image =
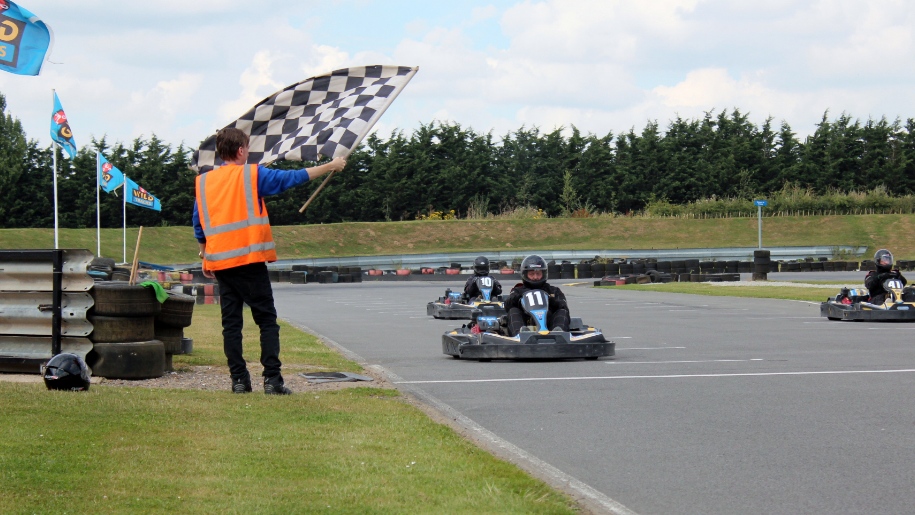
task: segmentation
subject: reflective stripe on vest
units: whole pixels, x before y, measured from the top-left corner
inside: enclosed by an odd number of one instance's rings
[[[276,261],[275,245],[273,241],[266,208],[263,208],[263,215],[259,214],[261,206],[256,183],[256,168],[252,169],[252,165],[246,164],[240,169],[241,177],[234,175],[240,171],[232,170],[223,170],[229,175],[218,179],[214,176],[209,182],[216,180],[215,191],[207,192],[208,175],[219,173],[219,168],[197,177],[197,192],[198,210],[203,231],[207,239],[205,259],[210,270],[220,270],[258,262]],[[214,225],[213,218],[218,221],[228,219],[232,221]],[[221,205],[216,206],[212,205],[213,197],[217,197]],[[238,186],[239,177],[243,185],[243,193]],[[216,209],[217,216],[211,211],[211,207]]]

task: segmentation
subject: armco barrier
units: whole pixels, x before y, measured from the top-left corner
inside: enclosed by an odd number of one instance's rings
[[[596,257],[633,260],[651,258],[659,260],[694,259],[714,261],[752,261],[756,247],[732,247],[724,248],[631,249],[567,250],[542,250],[536,249],[508,251],[487,251],[467,253],[412,254],[280,260],[269,265],[269,269],[288,270],[294,265],[306,265],[316,267],[338,266],[388,270],[451,267],[452,263],[459,263],[469,269],[476,256],[485,255],[492,262],[520,260],[531,254],[537,254],[547,260],[578,262]],[[808,257],[832,257],[837,254],[861,257],[868,247],[861,246],[835,245],[831,246],[766,247],[770,252],[772,261],[802,259]]]
[[[60,352],[69,352],[85,357],[93,346],[86,336],[92,332],[92,326],[86,319],[86,312],[94,303],[88,293],[95,281],[86,273],[93,256],[87,249],[40,249],[35,250],[0,250],[0,334],[0,371],[38,373],[39,365]]]

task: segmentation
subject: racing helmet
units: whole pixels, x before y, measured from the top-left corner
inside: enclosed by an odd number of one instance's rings
[[[547,265],[543,258],[537,255],[530,255],[523,260],[520,266],[520,270],[522,282],[526,287],[534,289],[539,289],[543,287],[547,279]],[[540,280],[535,281],[528,278],[528,273],[535,270],[542,271],[542,276]]]
[[[874,257],[874,261],[877,268],[881,271],[889,271],[892,267],[894,263],[893,256],[891,252],[885,249],[880,249],[875,253]]]
[[[475,275],[480,276],[484,276],[489,274],[490,270],[490,263],[488,259],[484,256],[480,256],[475,259],[473,264],[473,268]]]
[[[61,353],[51,358],[41,369],[45,385],[50,390],[85,391],[89,389],[91,376],[89,369],[84,360],[75,354]]]

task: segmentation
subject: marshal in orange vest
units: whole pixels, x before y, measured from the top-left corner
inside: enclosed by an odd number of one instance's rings
[[[200,175],[196,179],[196,200],[201,226],[206,237],[205,266],[208,270],[222,270],[253,263],[277,261],[277,257],[266,207],[258,195],[257,181],[258,173],[257,165],[226,165]]]

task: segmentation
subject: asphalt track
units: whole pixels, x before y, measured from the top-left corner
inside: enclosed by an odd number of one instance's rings
[[[585,499],[589,506],[615,513],[666,514],[754,514],[915,513],[915,452],[915,324],[832,322],[820,317],[818,304],[792,301],[701,296],[564,286],[572,312],[617,342],[617,357],[595,361],[481,362],[456,360],[441,353],[440,334],[462,322],[435,320],[425,315],[426,303],[441,295],[448,283],[376,283],[327,285],[276,285],[275,294],[280,317],[328,338],[369,365],[384,368],[403,387],[464,425],[490,448]],[[843,279],[850,276],[818,273],[816,279]]]

